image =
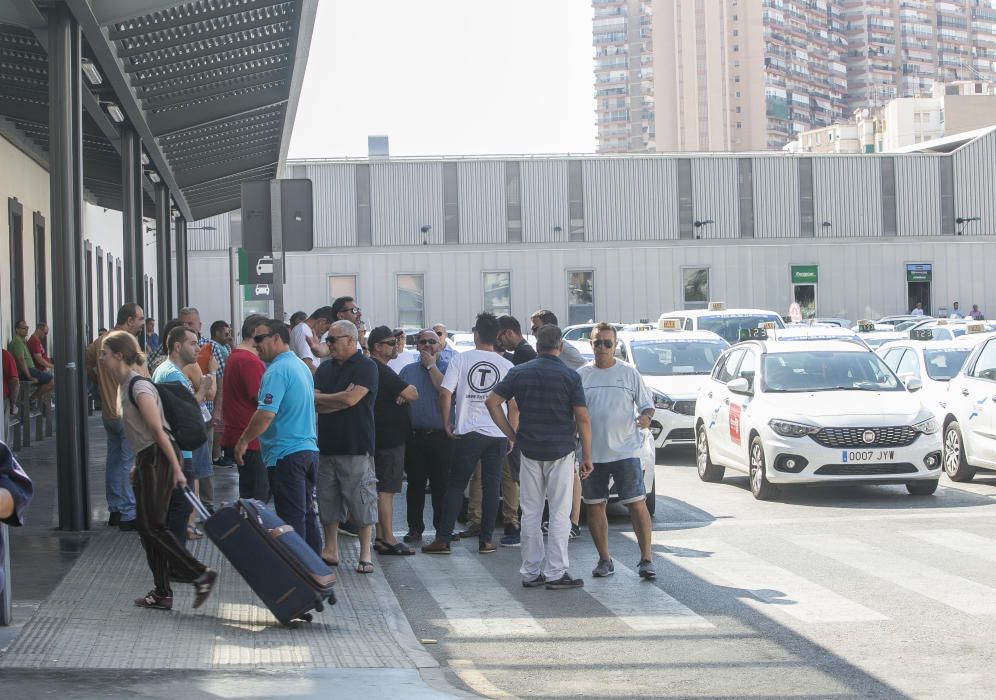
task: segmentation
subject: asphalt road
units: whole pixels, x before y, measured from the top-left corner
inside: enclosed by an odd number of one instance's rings
[[[480,556],[475,541],[459,543],[452,556],[377,557],[417,636],[445,668],[453,684],[489,697],[843,697],[990,698],[996,677],[992,664],[996,613],[996,476],[980,477],[972,484],[953,484],[944,477],[934,497],[910,497],[902,485],[783,490],[778,502],[757,502],[750,495],[746,478],[729,473],[722,484],[705,484],[697,478],[692,449],[658,451],[654,552],[659,575],[654,583],[641,582],[634,573],[639,554],[623,509],[610,517],[610,544],[618,573],[607,579],[590,578],[597,557],[587,532],[570,544],[571,573],[585,577],[585,589],[564,591],[521,588],[518,548]],[[398,530],[404,522],[402,510],[395,515]]]

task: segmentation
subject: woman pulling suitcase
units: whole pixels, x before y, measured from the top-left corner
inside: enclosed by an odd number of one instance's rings
[[[191,554],[166,527],[167,513],[173,488],[186,486],[178,449],[166,432],[169,428],[157,389],[144,372],[145,356],[140,351],[136,338],[124,331],[114,331],[104,337],[99,360],[102,366],[119,381],[119,399],[125,436],[135,455],[135,464],[131,473],[137,508],[137,528],[152,572],[155,586],[148,594],[134,601],[138,607],[170,610],[173,602],[170,573],[180,578],[192,581],[195,588],[194,608],[200,607],[210,594],[218,574],[206,567]],[[132,378],[143,378],[132,385]]]

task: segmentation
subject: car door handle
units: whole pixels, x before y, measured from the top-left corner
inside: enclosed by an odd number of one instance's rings
[[[963,388],[961,391],[961,393],[962,395],[967,397],[970,393],[969,390]]]

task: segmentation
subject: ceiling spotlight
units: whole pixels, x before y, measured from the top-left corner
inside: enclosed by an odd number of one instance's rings
[[[432,227],[430,224],[425,224],[420,227],[420,230],[423,236],[423,245],[428,245],[428,235]]]
[[[150,180],[154,183],[160,183],[160,178],[156,172],[151,170],[146,172]]]
[[[702,220],[694,220],[693,224],[695,228],[700,228],[706,225],[715,223],[714,220],[708,219]]]
[[[823,221],[821,225],[822,227],[827,228],[832,227],[832,223],[829,221]]]
[[[88,58],[81,58],[81,70],[88,80],[93,85],[99,85],[103,83],[103,79],[94,62]]]
[[[113,121],[117,123],[121,123],[125,121],[125,115],[116,103],[103,101],[100,104],[105,107],[108,114]]]
[[[557,225],[556,224],[553,228],[553,232],[558,234],[562,233],[563,229],[561,226]]]

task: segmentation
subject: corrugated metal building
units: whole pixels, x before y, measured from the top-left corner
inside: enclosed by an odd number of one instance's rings
[[[430,159],[289,161],[285,177],[310,178],[314,185],[315,250],[287,256],[286,311],[311,310],[351,291],[372,323],[415,326],[441,321],[454,328],[467,328],[481,308],[525,318],[538,307],[551,308],[564,324],[594,319],[634,321],[674,309],[702,307],[711,300],[784,312],[795,298],[816,315],[861,318],[904,312],[918,299],[936,314],[958,299],[966,310],[975,302],[985,311],[992,301],[986,274],[996,268],[996,181],[996,130],[922,146],[921,152],[894,155],[696,154],[609,156],[479,157]],[[204,221],[217,230],[191,232],[191,300],[202,306],[205,319],[228,318],[229,300],[217,292],[229,283],[229,215]]]

